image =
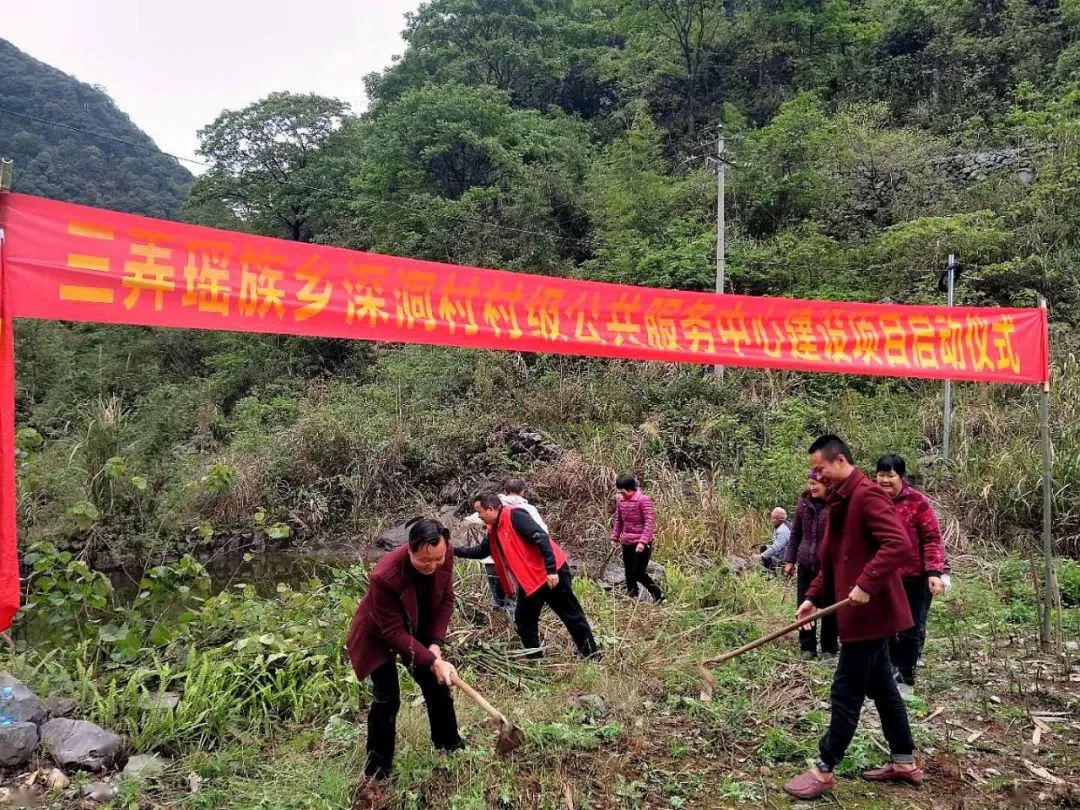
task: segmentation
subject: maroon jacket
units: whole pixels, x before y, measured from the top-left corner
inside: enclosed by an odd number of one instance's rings
[[[434,573],[429,595],[431,610],[431,621],[418,626],[418,603],[406,544],[386,554],[371,571],[367,592],[358,605],[348,633],[346,647],[358,679],[362,680],[396,655],[400,655],[407,666],[431,668],[436,658],[427,645],[431,643],[442,643],[446,635],[454,604],[453,573],[453,548],[448,548],[445,561]]]
[[[846,481],[828,496],[829,512],[823,546],[820,555],[821,566],[805,597],[817,606],[829,604],[831,594],[824,593],[828,576],[832,574],[837,602],[846,597],[856,584],[871,597],[867,604],[847,606],[838,612],[840,642],[847,643],[885,638],[914,625],[900,575],[901,567],[907,563],[911,550],[906,530],[886,492],[856,468]]]
[[[915,552],[901,571],[902,577],[940,576],[948,570],[945,558],[944,544],[938,519],[931,503],[924,493],[905,482],[899,494],[892,500],[907,530],[911,546]]]

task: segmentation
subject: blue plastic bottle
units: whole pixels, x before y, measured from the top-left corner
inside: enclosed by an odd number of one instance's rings
[[[13,690],[12,686],[0,687],[0,727],[9,726],[13,725],[16,721]]]

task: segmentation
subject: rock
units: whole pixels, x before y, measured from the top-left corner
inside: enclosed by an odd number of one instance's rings
[[[70,785],[70,780],[62,771],[57,768],[53,768],[49,772],[46,778],[46,784],[50,790],[59,792],[67,789]]]
[[[563,455],[563,450],[552,437],[540,430],[528,427],[517,427],[507,429],[494,437],[496,441],[504,444],[511,456],[525,456],[533,460],[542,461],[549,461],[559,458]]]
[[[0,766],[11,767],[22,765],[30,759],[38,745],[39,739],[39,730],[37,725],[32,722],[21,721],[5,726],[0,726]]]
[[[600,577],[599,584],[606,589],[615,589],[624,586],[626,581],[624,567],[620,564],[610,564]],[[664,567],[650,560],[646,570],[649,576],[659,585],[663,583],[666,578],[666,573]]]
[[[731,573],[736,574],[742,573],[752,567],[752,563],[750,559],[734,555],[729,555],[724,558],[724,563]]]
[[[98,781],[89,783],[83,787],[82,792],[84,796],[96,802],[107,802],[111,801],[116,797],[117,793],[115,786],[107,782]]]
[[[62,718],[48,721],[41,728],[41,740],[56,764],[62,767],[73,766],[95,771],[102,771],[113,765],[121,752],[122,739],[116,734],[87,721]]]
[[[50,718],[66,718],[71,716],[77,711],[78,705],[75,700],[62,696],[54,695],[47,698],[44,702],[45,708]]]
[[[145,696],[140,703],[141,708],[152,711],[171,711],[179,704],[181,697],[177,692],[164,691]]]
[[[386,529],[375,538],[375,544],[387,550],[392,550],[401,546],[408,542],[409,527],[403,523]]]
[[[137,755],[130,757],[121,774],[121,778],[151,778],[161,775],[169,764],[166,760],[154,755]]]
[[[29,722],[40,725],[47,719],[47,711],[42,701],[17,679],[4,671],[0,676],[0,690],[11,687],[12,695],[9,710],[14,717],[16,721]]]

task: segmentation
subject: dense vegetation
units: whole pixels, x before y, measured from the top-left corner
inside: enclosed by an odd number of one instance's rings
[[[152,141],[118,108],[102,88],[88,85],[27,55],[8,42],[0,38],[0,155],[14,160],[13,190],[84,204],[160,217],[176,217],[191,182],[191,174],[170,157],[160,154]]]
[[[520,665],[509,633],[467,600],[453,654],[504,701],[539,695],[518,714],[539,747],[508,764],[475,747],[448,763],[427,754],[418,718],[409,719],[398,801],[411,807],[561,806],[567,784],[581,807],[760,805],[777,780],[755,765],[800,762],[820,729],[821,684],[808,680],[785,698],[767,689],[777,670],[799,680],[783,647],[725,672],[725,697],[709,708],[693,700],[692,662],[740,641],[789,612],[776,582],[729,576],[715,561],[763,538],[767,508],[793,502],[804,481],[806,443],[826,428],[848,436],[864,466],[885,450],[904,453],[940,508],[961,585],[934,627],[929,695],[1001,730],[984,739],[1019,768],[1019,723],[1037,701],[1056,709],[1074,706],[1026,659],[1022,630],[1036,625],[1031,553],[1042,516],[1035,391],[958,384],[952,458],[942,460],[940,384],[730,369],[721,384],[706,369],[324,340],[27,322],[18,324],[19,514],[31,573],[18,641],[45,622],[59,642],[51,653],[28,651],[18,670],[36,683],[76,691],[90,717],[122,726],[140,746],[170,753],[212,786],[186,800],[201,807],[341,807],[356,769],[355,685],[339,654],[341,625],[365,584],[360,569],[263,598],[250,589],[212,596],[197,558],[226,541],[248,547],[336,540],[360,546],[393,519],[462,502],[480,484],[520,472],[575,557],[599,561],[615,472],[634,469],[660,504],[658,557],[668,568],[673,606],[651,615],[584,582],[579,586],[611,655],[602,669],[556,661],[566,679]],[[1074,358],[1080,302],[1080,2],[981,0],[883,2],[742,0],[432,0],[410,17],[403,57],[365,80],[371,111],[358,117],[335,99],[280,93],[220,116],[200,132],[209,170],[194,182],[181,211],[191,222],[437,260],[657,286],[713,288],[716,135],[722,121],[729,151],[727,284],[736,293],[941,303],[936,280],[950,252],[964,264],[958,303],[1032,306],[1040,293],[1050,300],[1054,340],[1055,545],[1062,557],[1080,555],[1080,371]],[[76,190],[41,184],[23,189],[152,214],[172,213],[175,197],[85,197],[86,182]],[[107,143],[44,128],[29,137],[51,168],[62,138],[79,162]],[[970,749],[927,727],[918,741],[945,753],[938,784],[964,791],[947,760]],[[91,567],[121,562],[140,585],[133,605],[119,598]],[[99,186],[143,195],[149,167],[132,181],[125,163],[88,161],[84,172],[120,170]],[[185,693],[184,712],[162,720],[141,709],[146,695],[164,688]],[[1064,560],[1065,629],[1075,637],[1080,567]],[[1078,772],[1074,751],[1063,748],[1049,764],[1061,774]],[[863,732],[851,768],[874,755],[870,732]],[[606,696],[609,706],[567,704],[584,691]],[[1002,801],[1015,784],[1004,778],[985,789]],[[176,802],[181,773],[156,798]],[[468,571],[461,591],[476,595],[482,584]],[[644,702],[657,726],[636,726]],[[694,803],[706,783],[713,805]]]
[[[677,0],[618,2],[435,0],[409,17],[406,53],[385,71],[366,77],[372,111],[358,118],[334,99],[279,93],[219,117],[200,132],[209,170],[194,183],[184,209],[191,220],[272,235],[434,259],[679,288],[708,289],[714,282],[714,138],[722,121],[730,150],[727,279],[735,293],[941,302],[935,283],[949,252],[964,264],[959,303],[1033,305],[1039,292],[1051,300],[1059,380],[1055,418],[1059,549],[1076,553],[1080,514],[1068,492],[1078,481],[1073,352],[1080,299],[1080,182],[1077,142],[1080,7],[1073,3],[790,3]],[[940,454],[940,385],[737,371],[715,386],[702,370],[382,347],[326,341],[26,323],[19,332],[19,415],[23,427],[21,516],[30,536],[136,557],[247,532],[260,509],[300,539],[358,536],[410,509],[456,499],[482,478],[514,470],[557,482],[562,460],[515,457],[504,436],[514,426],[539,426],[604,475],[634,465],[656,486],[668,480],[679,511],[700,512],[702,496],[718,500],[735,515],[791,501],[800,486],[801,450],[814,432],[830,426],[864,433],[861,461],[886,448],[928,461]],[[918,466],[964,529],[983,540],[1021,541],[1039,527],[1038,467],[1030,424],[1032,392],[961,385],[954,463]],[[542,496],[594,521],[603,517],[602,487],[582,501],[552,485]],[[109,163],[115,183],[127,184],[126,164]],[[704,482],[702,492],[683,499],[686,480]],[[8,81],[30,104],[37,91]]]

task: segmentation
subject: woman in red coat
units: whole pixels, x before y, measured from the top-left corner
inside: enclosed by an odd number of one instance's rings
[[[450,688],[457,670],[442,658],[443,645],[454,604],[453,575],[453,550],[449,542],[449,531],[436,520],[420,519],[411,525],[408,543],[384,556],[370,573],[368,591],[359,603],[349,631],[346,646],[355,672],[360,681],[370,676],[372,695],[368,718],[366,775],[373,780],[382,780],[390,775],[395,746],[396,716],[401,706],[397,665],[398,657],[421,689],[428,714],[433,745],[442,751],[462,748]]]
[[[912,549],[908,564],[901,572],[904,587],[915,624],[912,628],[897,634],[890,642],[890,657],[896,669],[902,696],[911,692],[915,684],[916,665],[921,656],[924,643],[927,619],[932,597],[946,592],[942,576],[948,571],[943,540],[937,515],[928,497],[906,480],[906,461],[900,455],[888,454],[879,459],[876,466],[876,481],[890,497],[907,530]]]

